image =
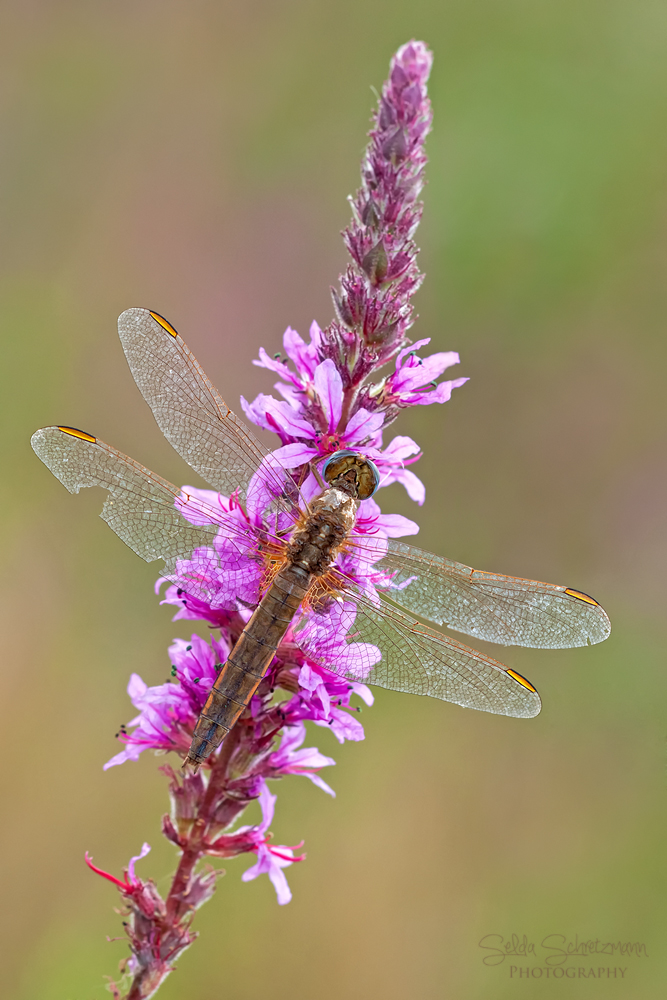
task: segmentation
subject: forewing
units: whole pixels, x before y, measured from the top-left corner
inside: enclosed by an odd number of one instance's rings
[[[118,322],[119,334],[128,363],[136,383],[151,410],[162,433],[186,462],[217,490],[229,497],[234,492],[245,498],[253,475],[260,474],[271,499],[266,509],[293,511],[299,494],[291,477],[268,458],[268,453],[248,428],[230,409],[210,381],[177,331],[159,314],[140,308],[131,308],[122,313]]]
[[[242,577],[234,581],[240,590],[244,582],[243,573],[257,577],[257,567],[248,557],[247,536],[243,537],[230,519],[197,500],[197,512],[203,520],[209,517],[215,523],[194,525],[181,514],[175,505],[181,499],[181,490],[97,438],[72,428],[48,427],[36,431],[31,440],[33,449],[50,470],[71,493],[77,493],[83,487],[101,486],[109,492],[101,516],[118,536],[137,554],[148,562],[162,558],[165,564],[164,577],[176,584],[189,594],[217,607],[234,606],[234,600],[221,603],[220,582],[229,568],[220,564],[220,552],[213,544],[221,528],[233,546],[236,538],[239,555],[237,568]]]
[[[311,660],[349,679],[398,691],[434,697],[468,708],[514,717],[529,718],[538,714],[541,708],[540,696],[529,682],[493,659],[413,620],[392,609],[382,601],[376,606],[348,586],[343,588],[343,601],[331,601],[320,610],[307,612],[294,627],[295,641]]]
[[[507,645],[518,645],[539,648],[565,648],[597,643],[607,638],[611,629],[608,617],[600,605],[586,594],[569,588],[531,580],[484,572],[454,561],[434,555],[399,541],[389,540],[387,555],[372,568],[392,577],[391,588],[384,591],[387,597],[409,611],[476,638]]]

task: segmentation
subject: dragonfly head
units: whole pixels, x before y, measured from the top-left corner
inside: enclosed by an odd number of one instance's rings
[[[322,468],[322,475],[329,484],[357,499],[364,500],[372,496],[379,486],[380,476],[376,465],[369,459],[351,450],[340,450],[331,455],[327,460]]]

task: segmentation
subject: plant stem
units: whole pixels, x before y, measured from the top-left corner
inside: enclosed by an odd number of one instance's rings
[[[160,951],[159,939],[165,942],[171,939],[174,943],[174,954],[170,956],[156,956],[157,961],[152,968],[142,968],[135,975],[125,1000],[148,1000],[157,990],[172,969],[170,957],[176,958],[191,942],[188,917],[193,908],[188,900],[188,892],[197,863],[205,853],[204,846],[210,823],[222,792],[229,779],[229,764],[240,739],[240,727],[236,726],[224,741],[211,770],[208,785],[200,803],[187,843],[182,852],[166,902],[164,917],[160,919],[156,947]]]
[[[180,919],[189,906],[183,898],[187,893],[187,889],[195,867],[202,854],[202,845],[206,836],[211,818],[211,811],[228,779],[228,766],[239,741],[240,727],[236,726],[224,741],[213,766],[206,791],[197,811],[197,815],[190,834],[188,846],[183,850],[166,902],[168,919]]]

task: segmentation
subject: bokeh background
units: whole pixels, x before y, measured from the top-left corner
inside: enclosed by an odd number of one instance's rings
[[[13,1000],[99,1000],[124,953],[114,888],[85,869],[83,851],[117,874],[146,839],[154,848],[139,870],[165,888],[176,858],[158,832],[167,792],[153,756],[103,774],[118,725],[133,715],[124,689],[130,672],[161,683],[172,636],[189,634],[152,595],[156,567],[143,564],[98,520],[102,493],[67,494],[30,451],[29,436],[40,425],[63,422],[90,430],[180,484],[194,478],[163,440],[130,377],[115,331],[117,314],[133,304],[158,309],[177,325],[231,405],[271,386],[270,375],[250,365],[261,345],[274,352],[288,323],[305,334],[312,317],[324,325],[332,316],[328,290],[346,260],[341,240],[372,105],[393,51],[410,37],[424,38],[436,52],[431,91],[435,116],[420,244],[427,281],[418,296],[416,337],[431,336],[433,349],[458,349],[469,383],[444,407],[416,408],[392,428],[423,443],[427,504],[419,511],[396,486],[381,495],[382,506],[419,519],[422,546],[483,568],[566,583],[597,595],[612,616],[615,633],[601,646],[571,651],[493,650],[539,686],[545,709],[535,721],[510,720],[382,691],[363,717],[367,741],[341,748],[319,728],[310,741],[339,762],[326,776],[339,794],[335,802],[296,777],[280,784],[275,829],[278,843],[306,842],[308,861],[289,870],[294,902],[280,909],[267,879],[241,884],[246,858],[229,863],[215,898],[195,919],[201,936],[160,993],[164,1000],[357,998],[656,997],[665,995],[665,590],[667,219],[667,10],[661,0],[370,0],[205,2],[5,0],[0,9],[2,160],[0,315],[2,346],[2,836],[0,993]],[[510,976],[510,963],[487,968],[478,941],[490,933],[539,941],[555,934],[646,944],[647,958],[596,956],[573,965],[628,968],[624,980],[519,981]]]

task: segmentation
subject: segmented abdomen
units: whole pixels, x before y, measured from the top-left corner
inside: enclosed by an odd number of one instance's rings
[[[218,747],[246,707],[268,668],[311,582],[311,575],[299,566],[288,565],[279,571],[242,633],[219,674],[199,717],[187,760],[197,766]]]

